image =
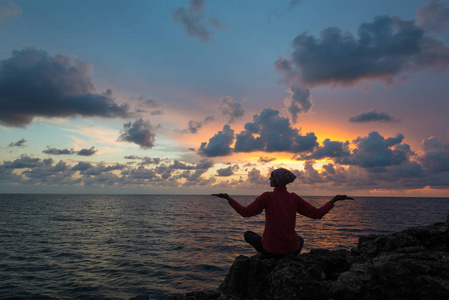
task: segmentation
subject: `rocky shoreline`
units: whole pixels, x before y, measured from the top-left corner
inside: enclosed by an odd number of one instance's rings
[[[387,235],[369,235],[360,237],[357,247],[350,250],[332,250],[317,249],[304,254],[287,256],[282,258],[268,258],[260,256],[240,256],[236,258],[227,276],[220,286],[214,291],[188,293],[184,295],[172,295],[171,300],[242,299],[356,299],[449,299],[449,215],[446,221],[429,226],[411,228]],[[132,299],[146,299],[139,296]]]

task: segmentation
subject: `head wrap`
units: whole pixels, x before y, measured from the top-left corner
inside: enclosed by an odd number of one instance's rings
[[[296,177],[292,172],[288,170],[283,168],[279,168],[279,169],[274,170],[271,174],[275,181],[278,186],[284,186],[292,182],[296,179]]]

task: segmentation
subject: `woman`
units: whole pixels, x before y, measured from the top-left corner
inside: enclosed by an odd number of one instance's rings
[[[270,186],[275,188],[272,192],[266,192],[255,199],[252,203],[245,207],[241,205],[225,193],[211,195],[228,200],[229,204],[243,217],[249,217],[257,215],[261,213],[265,209],[265,228],[262,237],[252,231],[247,231],[244,236],[246,241],[254,247],[256,251],[266,256],[279,255],[284,255],[294,253],[300,253],[303,246],[303,239],[295,232],[296,213],[315,219],[321,219],[327,212],[333,208],[335,202],[352,198],[345,195],[337,195],[322,207],[316,208],[294,193],[287,192],[286,185],[294,181],[296,177],[293,173],[285,169],[281,168],[271,172],[270,182]]]

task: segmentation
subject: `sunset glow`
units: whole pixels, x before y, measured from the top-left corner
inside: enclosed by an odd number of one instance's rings
[[[449,196],[449,84],[449,1],[438,0],[330,1],[218,1],[202,0],[180,1],[50,1],[0,0],[0,135],[0,193],[141,193],[200,194],[218,192],[254,195],[269,189],[269,173],[279,167],[291,169],[298,177],[289,189],[310,195],[330,195],[336,193],[388,196]],[[322,10],[332,3],[333,10]]]

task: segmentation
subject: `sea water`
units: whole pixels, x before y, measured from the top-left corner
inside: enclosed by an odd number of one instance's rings
[[[140,294],[149,295],[151,299],[166,299],[175,293],[185,293],[190,291],[215,289],[225,277],[234,259],[239,255],[254,255],[255,251],[243,241],[243,234],[247,229],[262,234],[264,223],[264,215],[243,219],[224,200],[206,195],[59,195],[0,194],[0,299],[127,299]],[[335,249],[349,249],[356,246],[359,236],[370,234],[385,234],[415,226],[428,225],[445,220],[449,212],[449,198],[378,198],[358,197],[353,201],[340,201],[322,220],[312,220],[302,216],[297,217],[297,232],[305,238],[304,253],[316,248]],[[331,197],[303,197],[315,206],[320,206],[329,201]],[[241,204],[249,204],[255,196],[235,196]]]

